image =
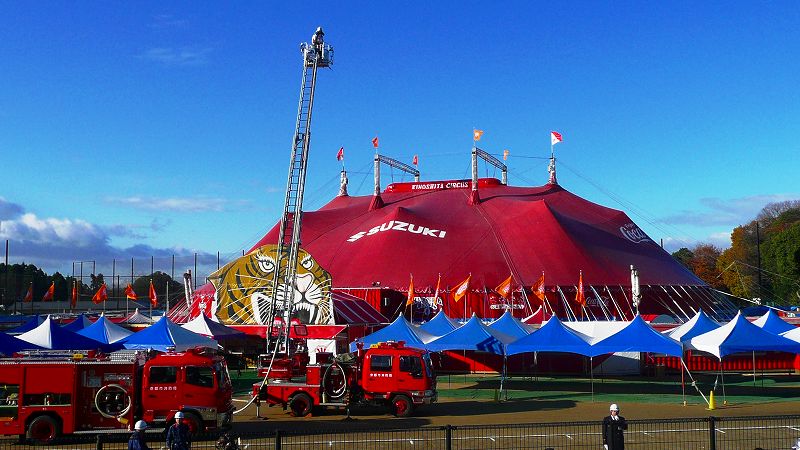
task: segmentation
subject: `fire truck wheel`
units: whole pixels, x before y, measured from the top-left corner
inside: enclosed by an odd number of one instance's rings
[[[28,427],[26,437],[31,443],[42,445],[51,443],[59,435],[59,426],[55,419],[49,416],[38,416],[32,420]]]
[[[408,396],[400,394],[393,397],[391,403],[391,413],[397,417],[408,417],[411,415],[413,408],[413,404],[411,400]]]
[[[184,415],[184,422],[188,425],[191,435],[196,438],[198,435],[204,431],[202,425],[203,423],[199,417],[195,414],[187,411]]]
[[[301,392],[291,397],[288,404],[290,411],[291,415],[297,417],[304,417],[310,414],[313,406],[313,402],[310,396],[303,392]]]

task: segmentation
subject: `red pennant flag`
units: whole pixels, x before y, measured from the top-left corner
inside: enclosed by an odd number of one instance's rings
[[[44,295],[42,299],[42,301],[52,301],[54,296],[54,283],[53,281],[51,285],[48,289]]]
[[[107,288],[105,283],[103,283],[96,293],[94,295],[91,300],[96,304],[102,303],[108,299]]]
[[[509,150],[507,149],[503,151],[503,159],[504,161],[507,160],[509,154]]]
[[[152,306],[157,306],[158,299],[156,293],[152,280],[150,281],[149,294],[149,298]]]
[[[440,305],[438,297],[439,297],[440,286],[441,280],[441,274],[439,274],[438,277],[436,286],[433,300],[434,304],[438,306]]]
[[[585,306],[586,304],[584,289],[582,278],[582,270],[580,273],[578,288],[576,295],[575,301],[582,306]]]
[[[344,150],[342,146],[338,151],[337,156],[337,161],[339,161],[343,160],[344,156]]]
[[[531,287],[531,290],[536,297],[543,302],[546,300],[545,291],[545,277],[543,272],[541,276]]]
[[[127,299],[134,300],[134,301],[138,299],[137,295],[130,284],[130,282],[125,289],[124,292],[126,296]]]
[[[74,281],[72,291],[70,304],[71,308],[75,308],[77,304],[78,293],[77,290],[77,283],[78,282]]]
[[[499,285],[494,289],[502,298],[508,299],[511,292],[512,283],[513,275],[511,275]]]
[[[416,155],[413,156],[412,165],[418,165],[418,156]]]
[[[467,292],[469,287],[469,283],[471,278],[471,273],[465,280],[457,285],[454,289],[453,293],[453,297],[455,302],[459,302],[464,296]]]
[[[33,287],[31,282],[25,296],[24,297],[23,301],[26,302],[32,302],[33,294]]]
[[[410,282],[407,299],[406,306],[412,305],[414,301],[415,295],[414,287],[413,282],[413,273],[411,276]]]
[[[377,135],[376,137],[372,139],[372,143],[374,147],[374,148],[378,148],[379,144],[379,141]]]
[[[562,142],[562,135],[559,133],[555,131],[551,131],[551,145],[554,145],[558,143]]]

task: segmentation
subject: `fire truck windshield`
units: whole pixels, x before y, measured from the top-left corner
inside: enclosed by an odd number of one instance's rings
[[[231,385],[231,381],[227,370],[227,366],[221,363],[214,364],[214,369],[216,373],[218,382],[218,388],[222,390],[227,388]]]

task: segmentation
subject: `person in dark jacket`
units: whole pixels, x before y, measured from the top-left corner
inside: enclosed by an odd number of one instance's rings
[[[150,450],[150,447],[146,444],[145,437],[145,431],[148,425],[145,421],[141,420],[136,422],[133,433],[131,435],[128,442],[128,450]]]
[[[603,442],[605,450],[624,450],[624,436],[623,431],[627,429],[627,423],[624,417],[619,415],[619,408],[617,404],[610,404],[610,415],[605,417],[603,420]]]
[[[184,415],[180,410],[174,415],[175,422],[168,430],[166,440],[166,446],[168,450],[189,450],[191,447],[191,433],[188,425],[184,421]]]

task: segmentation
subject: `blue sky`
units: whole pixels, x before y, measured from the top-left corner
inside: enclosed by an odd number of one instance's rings
[[[768,202],[800,198],[796,161],[800,115],[797,81],[800,70],[800,10],[794,2],[427,2],[309,2],[303,7],[271,2],[0,2],[0,153],[3,162],[0,195],[0,239],[10,239],[10,262],[35,262],[48,271],[70,272],[73,261],[94,260],[109,273],[110,260],[157,258],[156,270],[164,270],[169,255],[221,255],[223,261],[249,247],[280,218],[301,74],[300,47],[321,24],[335,50],[335,67],[319,74],[305,210],[315,210],[336,195],[340,167],[334,155],[344,145],[351,195],[368,195],[372,188],[371,138],[379,135],[383,154],[408,162],[418,153],[423,180],[468,178],[472,128],[485,130],[480,147],[497,155],[509,148],[510,185],[544,185],[551,129],[562,133],[565,141],[556,147],[560,185],[592,201],[625,211],[655,240],[663,239],[668,250],[708,241],[725,248],[731,228],[751,220]],[[409,180],[386,169],[383,182]],[[481,166],[481,176],[499,176],[494,170]],[[182,258],[176,271],[189,267]]]

